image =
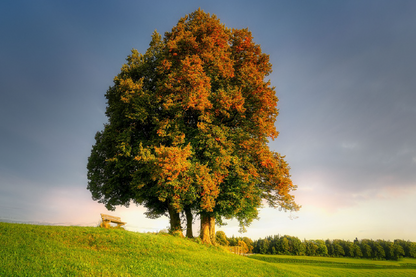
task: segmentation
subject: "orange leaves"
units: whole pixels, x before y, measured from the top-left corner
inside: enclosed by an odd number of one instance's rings
[[[158,69],[161,69],[163,71],[167,71],[171,68],[172,64],[172,62],[171,62],[166,59],[164,59],[161,63],[161,67]]]
[[[261,162],[261,166],[268,168],[269,168],[273,167],[273,163],[270,159],[266,159],[262,161]]]
[[[247,29],[231,31],[223,26],[215,17],[198,10],[180,21],[165,37],[166,46],[161,68],[165,77],[161,83],[162,106],[166,111],[181,112],[187,119],[185,127],[196,131],[186,138],[195,143],[195,155],[190,159],[193,173],[188,176],[196,187],[200,189],[200,208],[207,212],[215,211],[216,199],[220,196],[219,186],[230,185],[226,176],[232,175],[235,182],[241,185],[255,184],[266,189],[263,194],[273,201],[278,201],[272,196],[281,193],[284,198],[291,190],[290,178],[278,158],[274,157],[267,145],[267,138],[277,138],[275,123],[278,114],[275,90],[264,79],[272,71],[268,55],[261,53],[261,47],[254,43],[252,35]],[[259,196],[254,196],[259,190],[254,188],[244,196],[245,201],[258,201]],[[174,145],[183,144],[185,140],[179,138],[175,132],[170,132],[169,136]],[[159,128],[158,135],[166,135],[167,128]],[[188,127],[187,122],[193,122]]]
[[[187,159],[191,154],[191,147],[189,143],[185,148],[175,147],[164,147],[166,146],[155,147],[156,159],[155,163],[159,170],[159,175],[158,177],[162,180],[172,181],[178,179],[180,175],[186,173],[190,167],[190,163]]]
[[[236,53],[245,51],[252,46],[251,36],[246,35],[244,38],[245,39],[239,39],[237,40],[238,44],[236,44]]]
[[[188,17],[181,19],[171,32],[165,34],[166,48],[171,55],[179,57],[179,61],[196,54],[201,59],[205,72],[209,75],[214,71],[219,73],[222,77],[227,78],[233,77],[233,62],[230,56],[230,31],[222,25],[216,17],[206,14],[201,11],[197,11]]]
[[[210,171],[210,169],[207,165],[203,165],[198,163],[196,163],[194,167],[195,181],[196,185],[200,188],[200,195],[201,197],[200,206],[204,211],[208,212],[212,212],[215,205],[215,200],[218,196],[220,192],[219,189],[219,183],[223,180],[216,174],[213,175]]]
[[[286,209],[296,211],[301,207],[294,202],[294,197],[290,193],[298,188],[292,183],[289,172],[290,168],[282,155],[263,148],[259,153],[257,158],[259,163],[262,167],[259,173],[263,180],[263,198],[268,201],[269,205],[273,207],[280,207]]]
[[[210,78],[206,76],[203,68],[201,59],[196,55],[184,58],[180,63],[180,66],[176,67],[175,69],[171,68],[171,72],[165,80],[162,90],[165,94],[165,103],[179,103],[183,109],[194,109],[202,112],[212,107],[209,97],[211,88]],[[169,109],[169,105],[164,108]]]
[[[213,106],[209,100],[209,98],[211,87],[210,78],[206,76],[206,75],[202,66],[202,62],[198,56],[194,55],[186,58],[182,62],[181,74],[184,83],[181,87],[180,91],[183,96],[184,108],[188,109],[189,108],[195,109],[200,111],[204,111],[205,109],[209,109]]]
[[[219,89],[215,98],[218,103],[218,107],[216,111],[217,114],[220,113],[226,117],[230,117],[230,111],[231,113],[233,109],[234,110],[240,114],[243,114],[246,110],[244,106],[245,102],[245,98],[242,95],[241,90],[238,87],[234,88],[228,88],[227,90],[221,89]]]
[[[293,188],[287,165],[267,147],[267,138],[276,138],[278,134],[275,125],[277,114],[277,99],[274,89],[264,78],[272,71],[268,55],[262,53],[260,46],[254,43],[252,35],[247,29],[229,31],[216,18],[198,10],[189,16],[180,20],[177,25],[165,37],[165,56],[161,66],[166,77],[163,81],[163,102],[167,110],[177,111],[181,110],[194,116],[194,125],[188,127],[198,130],[195,138],[187,135],[187,139],[196,140],[195,155],[191,160],[193,173],[189,176],[200,191],[200,208],[207,212],[215,211],[216,202],[220,194],[220,186],[230,186],[228,176],[232,175],[235,182],[246,189],[248,193],[241,197],[248,201],[260,201],[258,191],[263,188],[264,197],[274,203],[284,199],[288,203],[280,203],[294,206],[288,195]],[[257,185],[248,191],[248,184]],[[239,208],[235,207],[235,214]]]
[[[271,71],[271,66],[267,55],[261,53],[260,46],[255,44],[252,40],[251,33],[246,29],[242,30],[233,30],[232,35],[232,47],[234,55],[233,57],[236,61],[234,66],[236,78],[240,84],[241,96],[244,100],[244,104],[237,107],[244,108],[250,107],[249,112],[245,114],[247,121],[246,128],[259,136],[264,137],[276,138],[278,134],[274,125],[278,111],[276,106],[278,100],[275,94],[274,88],[270,88],[270,82],[265,82],[264,79]]]
[[[158,196],[161,201],[164,201],[168,198],[171,204],[179,211],[182,203],[186,197],[191,185],[191,179],[189,176],[189,171],[191,164],[188,159],[191,155],[191,147],[189,143],[185,148],[177,147],[166,147],[162,145],[159,147],[154,147],[155,153],[153,161],[154,165],[154,169],[152,173],[153,177],[153,180],[157,181],[159,189]]]
[[[251,32],[246,29],[233,29],[232,32],[232,47],[233,45],[235,51],[237,52],[241,52],[245,50],[247,50],[255,45],[252,41],[252,37]]]

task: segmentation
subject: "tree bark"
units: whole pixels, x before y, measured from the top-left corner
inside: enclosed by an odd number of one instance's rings
[[[192,212],[190,207],[185,207],[184,209],[186,217],[187,226],[186,233],[186,237],[191,238],[193,238],[193,234],[192,227],[193,217]]]
[[[180,215],[176,210],[175,208],[170,205],[168,205],[168,208],[170,220],[170,231],[172,234],[179,233],[183,236],[182,231],[181,224]]]
[[[214,217],[210,214],[201,214],[201,231],[200,236],[203,243],[210,244],[215,244],[215,217]]]
[[[209,229],[210,224],[210,220],[209,216],[205,214],[201,214],[201,222],[200,237],[203,243],[207,244],[211,244],[210,233],[210,227]]]
[[[215,245],[216,243],[215,225],[215,217],[211,216],[210,219],[210,227],[209,225],[210,229],[210,235],[211,243]]]

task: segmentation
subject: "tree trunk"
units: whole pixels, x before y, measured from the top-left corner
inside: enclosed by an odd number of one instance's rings
[[[180,233],[183,237],[181,225],[180,214],[176,211],[175,207],[174,209],[171,205],[168,205],[168,209],[170,218],[170,232],[173,234]]]
[[[201,214],[201,231],[200,236],[203,243],[210,244],[215,244],[215,217],[214,217],[210,214]]]
[[[215,245],[216,243],[215,225],[215,217],[211,216],[210,219],[210,233],[211,243]]]
[[[192,227],[193,217],[192,212],[190,207],[185,207],[184,212],[185,210],[186,220],[187,222],[186,237],[191,238],[193,238],[193,234]]]
[[[209,216],[205,214],[201,214],[200,219],[201,217],[201,222],[200,237],[203,243],[210,244],[211,244],[210,233],[210,218]]]

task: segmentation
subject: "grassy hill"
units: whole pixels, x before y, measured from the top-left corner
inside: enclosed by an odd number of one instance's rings
[[[165,235],[146,234],[114,229],[105,229],[94,227],[74,227],[52,226],[0,223],[0,276],[278,276],[281,271],[277,265],[253,260],[230,253],[220,248],[204,246],[192,240]]]
[[[373,268],[360,268],[348,266],[348,259],[341,259],[346,261],[341,267],[338,263],[329,264],[319,258],[315,264],[285,260],[275,260],[276,256],[266,256],[254,255],[254,259],[238,256],[218,247],[208,247],[192,240],[159,234],[145,234],[113,229],[105,229],[93,227],[78,227],[46,226],[4,223],[0,223],[0,276],[326,276],[374,276],[374,272],[379,276],[416,276],[416,263],[410,262],[406,264],[414,265],[405,267],[405,263],[391,262],[387,265],[380,262],[379,267]],[[364,261],[370,264],[374,261]],[[354,263],[360,263],[358,259]]]

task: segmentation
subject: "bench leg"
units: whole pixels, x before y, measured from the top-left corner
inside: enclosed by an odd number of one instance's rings
[[[104,220],[103,220],[101,224],[101,227],[105,228],[109,228],[109,225],[110,221]]]

